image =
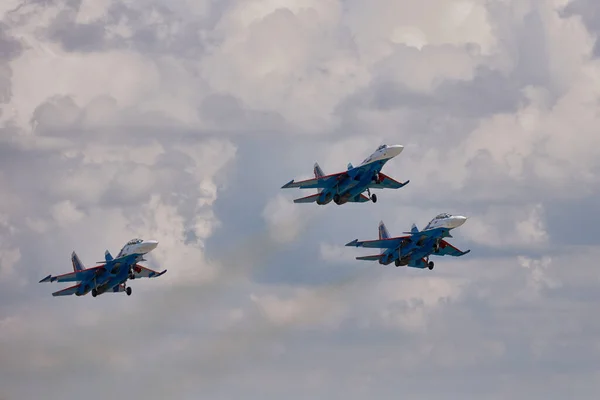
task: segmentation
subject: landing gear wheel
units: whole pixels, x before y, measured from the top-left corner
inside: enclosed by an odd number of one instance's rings
[[[97,291],[94,287],[94,290],[93,288],[91,292],[92,296],[92,297],[96,297],[97,295]]]
[[[377,202],[377,198],[376,194],[372,194],[371,197],[372,202],[375,203]]]
[[[434,263],[433,261],[429,261],[428,266],[428,267],[431,271],[434,267]]]
[[[339,205],[340,198],[339,194],[335,194],[333,197],[334,204],[335,203]]]
[[[132,273],[130,274],[129,275],[129,279],[134,280],[135,279],[135,275]]]
[[[129,297],[131,295],[132,291],[131,287],[127,287],[126,289],[126,293]]]
[[[401,260],[397,259],[395,261],[395,266],[398,267],[400,266],[400,261]]]

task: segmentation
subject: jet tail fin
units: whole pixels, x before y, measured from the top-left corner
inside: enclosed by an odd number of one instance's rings
[[[413,223],[411,227],[411,228],[410,232],[404,232],[402,233],[409,234],[415,234],[419,233],[419,231],[416,225],[416,224]]]
[[[81,261],[75,252],[73,250],[71,258],[74,272],[78,272],[84,270],[85,268],[84,264]]]
[[[317,179],[322,177],[326,175],[324,173],[323,171],[317,162],[315,162],[314,167],[314,174]],[[323,189],[324,188],[319,188],[317,193],[321,193]]]
[[[353,167],[352,163],[348,163],[347,168],[349,170],[351,170]]]
[[[114,259],[110,252],[108,251],[110,250],[106,250],[105,253],[105,258],[106,262],[109,262],[113,260]]]
[[[378,228],[379,236],[379,240],[391,238],[388,231],[383,221],[380,221]]]
[[[411,227],[411,233],[418,233],[419,231],[416,225],[416,224],[413,223]]]

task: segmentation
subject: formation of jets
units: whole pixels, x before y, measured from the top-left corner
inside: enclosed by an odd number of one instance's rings
[[[378,147],[376,151],[368,157],[358,167],[348,164],[347,171],[329,175],[325,175],[317,162],[314,166],[314,178],[296,182],[292,180],[281,188],[318,189],[318,193],[301,198],[295,199],[294,203],[311,203],[315,202],[319,205],[325,205],[332,201],[338,205],[350,202],[362,203],[371,200],[374,204],[377,200],[376,194],[371,194],[370,189],[398,189],[404,187],[410,180],[401,183],[382,173],[381,171],[386,162],[400,154],[405,147],[401,145],[384,145]],[[387,229],[382,220],[379,225],[379,240],[361,241],[355,240],[345,245],[350,246],[382,249],[380,254],[356,257],[357,260],[377,261],[384,266],[394,262],[396,267],[403,266],[434,269],[434,262],[429,260],[430,255],[442,256],[446,255],[458,257],[467,254],[470,250],[462,251],[448,243],[444,238],[452,237],[449,231],[460,226],[466,222],[467,217],[443,213],[438,215],[420,232],[414,223],[410,232],[404,232],[408,236],[390,237]],[[368,196],[363,195],[366,190]]]
[[[401,145],[381,145],[356,168],[349,162],[346,171],[328,175],[324,174],[318,163],[314,163],[314,178],[297,182],[292,180],[281,188],[317,189],[318,193],[293,200],[296,203],[315,203],[325,205],[332,201],[338,205],[349,203],[377,202],[377,197],[370,189],[399,189],[408,184],[409,180],[401,183],[381,172],[384,165],[391,159],[399,155],[405,147]],[[404,232],[405,236],[391,237],[382,220],[379,224],[379,239],[360,241],[356,239],[345,245],[349,246],[380,249],[380,254],[356,257],[357,260],[377,261],[383,265],[394,263],[396,267],[403,266],[433,270],[434,262],[429,260],[431,255],[442,256],[448,255],[458,257],[467,254],[470,250],[462,251],[448,243],[444,238],[452,238],[450,231],[463,225],[468,219],[464,216],[441,213],[431,220],[421,232],[413,223],[410,232]],[[107,249],[105,259],[96,266],[86,269],[75,252],[72,253],[73,272],[55,276],[49,275],[39,282],[77,282],[75,285],[52,293],[53,297],[70,295],[83,296],[90,292],[94,298],[100,294],[125,292],[129,296],[132,292],[131,287],[127,286],[127,281],[142,278],[154,278],[163,275],[167,271],[157,272],[137,264],[146,260],[142,257],[156,248],[159,243],[154,240],[131,239],[121,250],[115,259]]]

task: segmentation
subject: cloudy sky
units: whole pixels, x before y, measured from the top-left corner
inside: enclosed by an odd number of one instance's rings
[[[0,1],[0,399],[238,399],[352,399],[409,397],[419,399],[533,399],[597,398],[600,391],[600,272],[599,268],[600,127],[600,2],[591,0],[15,0]],[[375,238],[380,219],[395,236],[416,223],[420,228],[441,211],[471,216],[454,234],[453,245],[473,251],[466,257],[437,259],[434,271],[389,267],[353,260],[369,251],[343,247],[349,240]],[[152,238],[161,242],[146,265],[169,272],[159,279],[132,283],[133,294],[54,298],[50,294],[66,285],[37,283],[43,276],[71,271],[70,254],[75,249],[87,267],[102,259],[105,248],[115,253],[132,237]],[[383,172],[411,183],[400,191],[380,191],[378,204],[294,205],[291,200],[313,192],[279,188],[290,179],[309,177],[316,160],[327,173],[343,170],[348,162],[357,164],[383,143],[405,145],[404,153],[387,164]]]

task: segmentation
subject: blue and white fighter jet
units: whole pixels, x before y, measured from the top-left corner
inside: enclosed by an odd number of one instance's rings
[[[367,256],[355,257],[359,260],[377,261],[381,264],[386,265],[394,262],[396,267],[405,266],[424,269],[425,268],[434,269],[434,262],[429,260],[429,255],[443,256],[447,255],[456,257],[466,255],[471,250],[461,251],[443,239],[452,237],[450,231],[466,223],[467,217],[450,215],[451,214],[443,213],[438,215],[420,232],[414,223],[410,232],[403,232],[409,236],[395,237],[391,238],[382,220],[379,225],[379,240],[361,241],[355,240],[345,245],[350,246],[382,249],[381,254]]]
[[[146,261],[143,256],[156,248],[159,243],[154,240],[131,239],[122,249],[115,259],[107,249],[105,253],[105,261],[100,265],[86,269],[74,251],[71,256],[74,272],[56,276],[49,275],[39,282],[80,282],[74,286],[52,293],[53,296],[65,296],[74,294],[81,297],[91,291],[93,297],[103,293],[110,293],[125,292],[129,296],[132,292],[131,287],[126,286],[126,281],[144,277],[153,278],[163,275],[166,271],[157,272],[137,264],[141,261]]]
[[[371,201],[375,203],[377,199],[376,195],[370,193],[370,189],[399,189],[410,182],[401,183],[380,172],[386,162],[400,154],[405,147],[401,145],[384,145],[378,146],[377,150],[356,167],[349,163],[346,171],[329,175],[325,175],[319,165],[315,162],[314,169],[315,178],[296,182],[292,180],[281,188],[318,189],[316,194],[294,200],[295,203],[311,203],[315,202],[320,205],[325,205],[332,201],[339,205],[349,202],[361,203]],[[363,194],[366,190],[369,197]]]

